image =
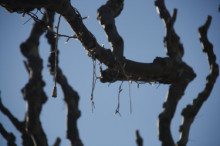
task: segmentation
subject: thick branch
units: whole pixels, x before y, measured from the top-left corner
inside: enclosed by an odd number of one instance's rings
[[[70,141],[72,146],[81,146],[83,145],[81,139],[80,139],[78,130],[77,125],[77,121],[80,116],[80,112],[78,106],[79,100],[79,96],[76,91],[75,92],[69,84],[65,76],[63,75],[62,71],[58,66],[57,73],[57,82],[60,84],[64,94],[64,101],[66,102],[67,106],[67,137]],[[55,51],[54,50],[55,41],[54,34],[49,31],[48,32],[46,35],[48,42],[51,46],[51,51]],[[51,53],[51,57],[50,55],[49,60],[50,71],[53,72],[54,72],[55,66],[55,57],[54,53]],[[53,17],[51,17],[49,23],[50,21],[50,24],[48,24],[52,26],[53,22]],[[57,61],[58,63],[58,60]]]
[[[175,83],[174,83],[170,86],[168,94],[167,99],[163,106],[164,107],[164,111],[159,115],[159,139],[161,140],[162,144],[162,146],[175,146],[170,129],[171,121],[173,117],[176,110],[176,109],[178,102],[183,95],[186,88],[188,84],[188,79],[182,81],[180,80]],[[190,81],[192,80],[191,78]]]
[[[27,111],[25,123],[26,123],[26,128],[29,134],[31,135],[32,139],[36,145],[47,146],[47,139],[40,122],[40,114],[42,107],[42,105],[46,102],[47,98],[45,92],[44,94],[43,88],[45,84],[43,80],[42,79],[41,71],[43,67],[42,64],[42,60],[39,55],[38,51],[39,39],[41,35],[42,35],[44,31],[43,26],[40,22],[36,22],[33,26],[31,33],[28,39],[23,43],[20,46],[22,54],[27,58],[28,66],[30,71],[29,74],[29,81],[26,85],[22,90],[22,91],[24,98],[27,102]],[[42,23],[46,20],[46,15],[44,15]]]
[[[206,54],[207,52],[208,60],[211,72],[207,77],[207,80],[206,85],[204,89],[201,93],[198,94],[197,98],[193,100],[193,104],[192,105],[188,105],[182,110],[183,122],[181,126],[180,127],[180,131],[181,135],[180,139],[178,143],[178,146],[186,146],[186,145],[188,141],[189,133],[191,125],[203,104],[208,98],[212,90],[217,78],[219,74],[219,68],[217,63],[216,62],[216,57],[213,51],[213,46],[208,40],[207,36],[207,32],[211,22],[211,16],[208,16],[207,20],[205,24],[199,28],[200,38],[201,44],[202,42],[203,50]]]
[[[93,35],[85,26],[82,21],[82,17],[81,17],[79,12],[73,7],[71,5],[69,0],[57,0],[56,3],[48,1],[47,5],[45,5],[47,8],[52,9],[59,13],[64,17],[76,34],[78,38],[90,55],[97,59],[104,64],[118,72],[124,76],[126,76],[127,80],[134,80],[151,82],[151,81],[155,82],[164,83],[171,83],[175,81],[177,74],[180,74],[177,69],[179,65],[173,63],[173,57],[176,61],[181,62],[181,58],[183,54],[183,48],[179,42],[179,39],[174,32],[173,27],[168,27],[170,25],[172,26],[175,20],[176,16],[176,11],[174,11],[173,17],[169,19],[172,23],[167,24],[168,31],[166,33],[173,37],[166,37],[170,39],[167,42],[168,54],[172,59],[161,59],[157,59],[152,63],[141,63],[129,60],[123,57],[119,57],[113,53],[109,50],[102,47],[97,43],[96,39]],[[111,9],[114,17],[118,16],[121,11],[123,5],[121,0],[117,4],[110,0],[106,5]],[[158,8],[163,9],[163,3],[159,1],[157,2]],[[116,80],[114,79],[107,79],[110,80]]]
[[[128,77],[127,80],[132,80],[147,81],[151,81],[163,83],[171,83],[176,80],[176,75],[179,74],[179,70],[177,69],[179,65],[175,64],[172,59],[166,58],[156,58],[153,63],[141,63],[133,61],[126,59],[123,57],[118,58],[114,54],[102,47],[98,44],[95,38],[91,33],[85,26],[82,21],[82,19],[78,11],[69,4],[71,3],[66,3],[66,5],[64,5],[57,10],[67,21],[71,27],[75,32],[78,38],[89,53],[90,54],[101,62],[105,64],[110,68],[112,68],[127,77]]]
[[[105,5],[101,6],[98,10],[97,18],[100,22],[100,23],[104,29],[108,38],[108,40],[112,46],[113,52],[116,56],[122,57],[123,55],[124,43],[122,38],[118,33],[115,23],[115,19],[114,18],[118,16],[121,12],[123,8],[123,0],[108,0],[108,1]]]
[[[180,39],[178,35],[176,33],[174,29],[174,25],[176,18],[177,13],[177,9],[174,9],[173,14],[173,16],[171,17],[164,3],[164,0],[156,0],[155,3],[156,7],[161,18],[162,20],[163,18],[166,28],[166,35],[164,39],[164,44],[167,49],[167,55],[173,59],[178,62],[182,62],[182,57],[184,53],[184,49],[182,44],[180,43]]]
[[[174,29],[174,23],[176,19],[177,11],[177,9],[174,9],[173,16],[171,17],[164,3],[164,0],[156,0],[155,3],[157,9],[160,16],[164,21],[166,29],[166,35],[164,39],[164,43],[166,48],[167,48],[167,54],[174,62],[180,66],[177,70],[181,70],[181,72],[174,82],[172,82],[170,87],[169,90],[167,98],[163,106],[164,110],[163,111],[159,116],[159,138],[162,142],[162,146],[173,146],[175,145],[170,129],[171,122],[173,117],[175,113],[178,102],[184,94],[184,92],[186,88],[190,81],[192,81],[195,77],[196,76],[191,67],[190,67],[186,64],[182,62],[182,57],[184,53],[184,49],[182,44],[180,43],[180,39],[178,35],[176,33]]]
[[[15,141],[16,138],[15,137],[13,133],[10,133],[6,131],[6,130],[0,122],[0,133],[7,141],[8,146],[16,146]]]

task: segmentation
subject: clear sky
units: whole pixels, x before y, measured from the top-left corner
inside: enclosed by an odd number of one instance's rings
[[[75,40],[71,40],[65,45],[65,39],[59,39],[59,46],[60,52],[59,63],[71,86],[77,91],[80,96],[80,109],[82,114],[78,122],[80,136],[85,146],[135,146],[135,130],[139,129],[144,141],[144,146],[159,146],[157,120],[158,122],[158,116],[162,110],[162,105],[165,99],[169,85],[154,85],[144,84],[137,88],[137,83],[132,83],[130,90],[132,101],[132,114],[130,114],[129,91],[129,86],[128,82],[124,82],[122,86],[123,90],[120,97],[120,112],[123,116],[114,115],[117,104],[118,89],[121,82],[101,84],[98,80],[94,93],[95,109],[92,114],[90,99],[92,80],[92,60],[87,56],[85,51],[79,41]],[[179,138],[179,126],[182,120],[180,114],[182,109],[194,99],[204,88],[206,81],[206,77],[209,73],[209,67],[207,61],[207,56],[202,51],[201,45],[199,41],[198,27],[204,23],[209,14],[213,17],[211,25],[207,36],[214,46],[214,51],[217,57],[217,63],[220,64],[220,12],[218,12],[219,0],[186,0],[182,1],[178,0],[167,0],[166,4],[171,14],[174,7],[178,9],[175,26],[176,32],[180,37],[185,49],[183,60],[193,68],[197,76],[189,85],[184,95],[178,105],[176,113],[171,126],[173,136],[176,142]],[[33,22],[32,20],[24,24],[29,18],[27,15],[23,20],[20,14],[8,14],[6,10],[0,7],[0,80],[0,86],[2,101],[19,120],[23,121],[26,109],[26,105],[22,97],[21,90],[28,81],[28,74],[23,64],[24,58],[20,52],[20,44],[27,39],[30,33]],[[132,1],[126,0],[124,6],[124,8],[120,16],[116,18],[116,22],[117,28],[125,43],[124,54],[126,58],[142,62],[152,62],[155,57],[166,57],[166,51],[163,44],[163,38],[165,34],[165,30],[163,22],[157,13],[154,4],[154,0],[146,0]],[[52,76],[48,74],[49,70],[47,67],[50,48],[43,34],[40,44],[40,54],[44,61],[43,77],[46,84],[44,90],[48,97],[48,101],[43,107],[41,118],[42,123],[48,138],[49,145],[52,145],[58,136],[62,139],[62,146],[70,145],[65,135],[66,125],[66,108],[60,88],[58,86],[58,97],[55,99],[50,96],[53,88],[53,80]],[[219,130],[220,116],[220,100],[219,96],[220,82],[219,77],[210,96],[198,114],[191,128],[188,146],[205,146],[209,145],[216,146],[220,146]],[[76,0],[71,3],[78,9],[82,16],[89,16],[89,19],[84,20],[84,23],[97,39],[100,44],[104,44],[108,48],[110,48],[104,32],[96,18],[98,8],[107,1],[103,0],[95,0],[91,1],[87,0]],[[0,121],[8,131],[12,132],[17,136],[16,143],[21,146],[21,140],[20,135],[6,117],[0,112]],[[73,33],[68,25],[62,17],[59,31],[63,34],[72,35]],[[0,145],[5,146],[6,142],[0,134]],[[99,74],[97,61],[97,76]],[[55,17],[57,22],[58,16]]]

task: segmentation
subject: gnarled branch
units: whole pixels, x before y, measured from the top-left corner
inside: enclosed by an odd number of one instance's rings
[[[201,93],[198,94],[197,98],[194,99],[192,105],[188,105],[182,110],[183,122],[181,126],[180,125],[180,130],[181,136],[179,141],[178,142],[178,146],[184,146],[187,144],[189,135],[190,128],[196,116],[201,108],[203,104],[208,98],[213,88],[219,74],[219,68],[217,63],[216,62],[216,57],[213,51],[213,46],[208,40],[207,36],[207,32],[211,22],[212,17],[210,16],[209,15],[204,25],[199,28],[200,38],[203,48],[203,52],[207,53],[208,59],[209,64],[211,73],[208,75],[206,79],[207,79],[206,85],[204,89]]]
[[[28,134],[30,134],[35,145],[47,146],[48,145],[47,140],[47,138],[41,125],[40,116],[42,105],[46,102],[47,98],[46,94],[44,93],[43,88],[45,85],[44,81],[42,79],[41,71],[43,67],[42,64],[42,60],[39,55],[38,51],[39,41],[40,36],[43,34],[45,25],[40,23],[41,22],[36,22],[33,26],[31,33],[28,39],[23,43],[20,46],[22,54],[27,58],[28,67],[30,72],[29,73],[29,80],[25,87],[22,90],[22,91],[24,98],[27,102],[27,112],[25,120],[26,127]],[[42,19],[44,23],[46,19],[46,15],[45,14],[43,18]]]

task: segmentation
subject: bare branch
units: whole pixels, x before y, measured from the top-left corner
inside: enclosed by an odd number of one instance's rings
[[[136,130],[136,140],[137,146],[143,146],[143,140],[141,136],[140,135],[138,130]]]
[[[122,88],[123,81],[122,81],[119,87],[118,96],[118,102],[116,110],[115,109],[115,114],[119,114],[121,117],[120,111],[119,113],[120,107],[120,93],[121,93],[123,89]]]
[[[123,8],[123,1],[125,0],[108,0],[108,1],[105,5],[101,6],[98,10],[97,18],[100,22],[100,23],[104,29],[108,38],[108,40],[112,46],[113,52],[116,56],[122,57],[123,55],[124,43],[122,37],[119,35],[115,25],[115,21],[114,18],[118,16],[122,10]]]
[[[62,140],[58,137],[53,145],[54,146],[60,146],[61,141]]]
[[[14,116],[2,103],[1,98],[0,96],[0,111],[9,118],[9,119],[16,128],[22,135],[21,138],[22,136],[22,140],[23,146],[34,146],[33,140],[32,140],[30,136],[27,132],[25,128],[25,122],[21,122],[15,117]]]
[[[43,33],[45,29],[44,28],[45,24],[44,23],[43,24],[39,22],[35,22],[30,35],[26,42],[22,43],[20,47],[21,49],[22,54],[27,58],[28,67],[30,71],[29,76],[29,81],[26,85],[22,90],[22,91],[24,98],[27,102],[27,112],[25,122],[27,131],[31,136],[33,141],[36,145],[47,146],[47,139],[40,122],[40,115],[42,107],[42,105],[46,102],[47,98],[45,92],[44,94],[43,88],[45,84],[43,80],[42,79],[41,71],[43,67],[42,66],[42,60],[39,55],[38,51],[39,39],[40,37]],[[43,19],[42,17],[42,22],[46,21],[46,15],[44,15]]]
[[[8,146],[16,146],[15,141],[16,138],[13,133],[10,133],[6,131],[6,130],[0,122],[0,134],[7,140]]]
[[[155,3],[156,7],[161,18],[162,20],[163,18],[166,28],[166,37],[164,39],[164,44],[167,49],[167,55],[174,59],[178,62],[182,62],[182,57],[184,53],[184,49],[182,44],[180,43],[180,39],[178,35],[176,33],[173,26],[175,22],[177,13],[177,9],[174,9],[173,14],[173,16],[171,17],[164,3],[164,0],[156,0]]]
[[[54,69],[55,69],[54,72],[54,86],[52,94],[52,97],[57,97],[57,89],[56,85],[57,81],[57,72],[58,66],[57,68],[58,64],[57,66],[58,61],[57,63],[58,57],[58,50],[57,52],[58,48],[57,49],[58,45],[58,37],[59,27],[61,18],[61,14],[58,19],[58,23],[56,29],[56,39],[55,43],[56,41],[55,45],[55,49],[52,51],[50,52],[54,52],[55,56],[55,60],[53,61],[55,61],[54,66],[55,64]]]
[[[79,110],[78,103],[79,105],[79,96],[76,91],[74,91],[72,87],[69,84],[65,76],[62,72],[58,65],[58,57],[57,60],[57,84],[58,82],[61,86],[62,90],[64,94],[64,100],[67,105],[67,137],[70,141],[72,146],[81,146],[83,145],[81,139],[80,139],[78,130],[77,125],[77,121],[81,114]],[[48,31],[46,35],[48,42],[49,43],[51,47],[51,51],[54,51],[55,46],[55,42],[56,42],[52,32]],[[54,53],[52,53],[49,58],[49,64],[51,73],[52,72],[54,72],[55,68],[55,63],[54,65],[55,57]],[[54,17],[54,12],[50,12],[49,16],[50,16],[49,26],[51,26],[53,25]]]
[[[174,82],[179,70],[174,69],[177,67],[176,64],[173,64],[173,60],[169,58],[156,58],[153,63],[141,63],[133,61],[126,59],[123,57],[117,58],[111,51],[107,50],[99,45],[96,40],[94,36],[92,34],[85,26],[82,21],[82,19],[79,13],[76,9],[72,7],[70,3],[65,3],[65,5],[61,5],[63,6],[56,10],[64,17],[76,34],[78,38],[81,42],[87,51],[91,53],[97,59],[102,63],[103,63],[109,67],[114,69],[122,74],[126,73],[127,74],[123,76],[128,76],[127,80],[134,80],[151,82],[152,81],[163,83],[170,83]]]
[[[23,131],[24,127],[24,123],[20,122],[15,116],[14,118],[14,115],[2,104],[1,97],[0,95],[0,110],[3,114],[7,116],[13,124],[19,131]]]
[[[157,9],[160,16],[164,21],[166,28],[166,35],[164,39],[164,43],[166,48],[167,48],[167,55],[172,59],[173,59],[176,64],[180,67],[175,69],[180,71],[179,75],[174,82],[172,82],[168,92],[167,98],[163,106],[163,111],[159,116],[159,138],[161,141],[163,146],[175,146],[175,145],[170,129],[171,122],[173,117],[175,113],[178,102],[184,94],[184,92],[186,88],[190,81],[192,81],[195,77],[196,76],[191,67],[190,67],[182,61],[182,57],[184,53],[184,49],[182,44],[180,43],[180,39],[178,35],[176,33],[174,29],[174,25],[176,18],[177,13],[177,9],[174,9],[172,18],[168,11],[164,3],[164,0],[156,0],[155,3]]]
[[[213,46],[208,40],[207,36],[207,32],[211,22],[212,17],[210,16],[208,16],[208,17],[205,24],[199,28],[200,38],[201,44],[202,42],[203,50],[206,54],[207,52],[208,60],[211,72],[207,77],[207,80],[206,85],[204,89],[201,93],[198,94],[197,98],[193,100],[193,104],[192,105],[188,105],[182,110],[183,122],[181,126],[180,127],[180,131],[181,135],[180,139],[177,144],[179,145],[177,146],[186,146],[186,145],[188,141],[189,133],[191,125],[193,122],[196,116],[201,108],[203,104],[208,98],[211,92],[219,74],[219,68],[217,63],[216,62],[216,57],[213,51]]]

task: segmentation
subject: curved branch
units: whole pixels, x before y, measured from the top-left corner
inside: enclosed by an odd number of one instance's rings
[[[163,106],[164,110],[163,111],[159,116],[159,120],[158,124],[159,128],[159,138],[161,141],[163,146],[175,146],[170,129],[171,121],[175,113],[178,102],[184,94],[184,92],[188,84],[194,77],[190,75],[188,76],[183,74],[183,76],[181,76],[179,80],[178,80],[170,86],[168,93],[168,95],[166,101]]]
[[[179,141],[178,142],[178,146],[184,146],[187,144],[189,135],[190,128],[196,116],[201,108],[203,104],[208,98],[213,88],[219,74],[219,68],[217,63],[216,62],[216,57],[213,51],[213,46],[208,40],[207,36],[207,32],[211,22],[212,17],[210,16],[209,15],[204,25],[199,28],[200,38],[203,48],[203,52],[207,53],[208,59],[209,64],[211,72],[207,77],[206,79],[207,79],[206,85],[204,89],[201,93],[198,94],[197,98],[193,100],[193,104],[192,105],[188,105],[182,110],[183,122],[181,126],[180,125],[180,130],[181,136]]]
[[[100,23],[104,29],[108,38],[108,40],[112,46],[113,52],[116,56],[122,57],[123,55],[124,43],[122,38],[118,33],[117,29],[115,25],[115,21],[114,18],[118,16],[121,12],[123,8],[123,0],[108,0],[108,1],[105,5],[101,6],[98,10],[97,18],[100,22]]]

